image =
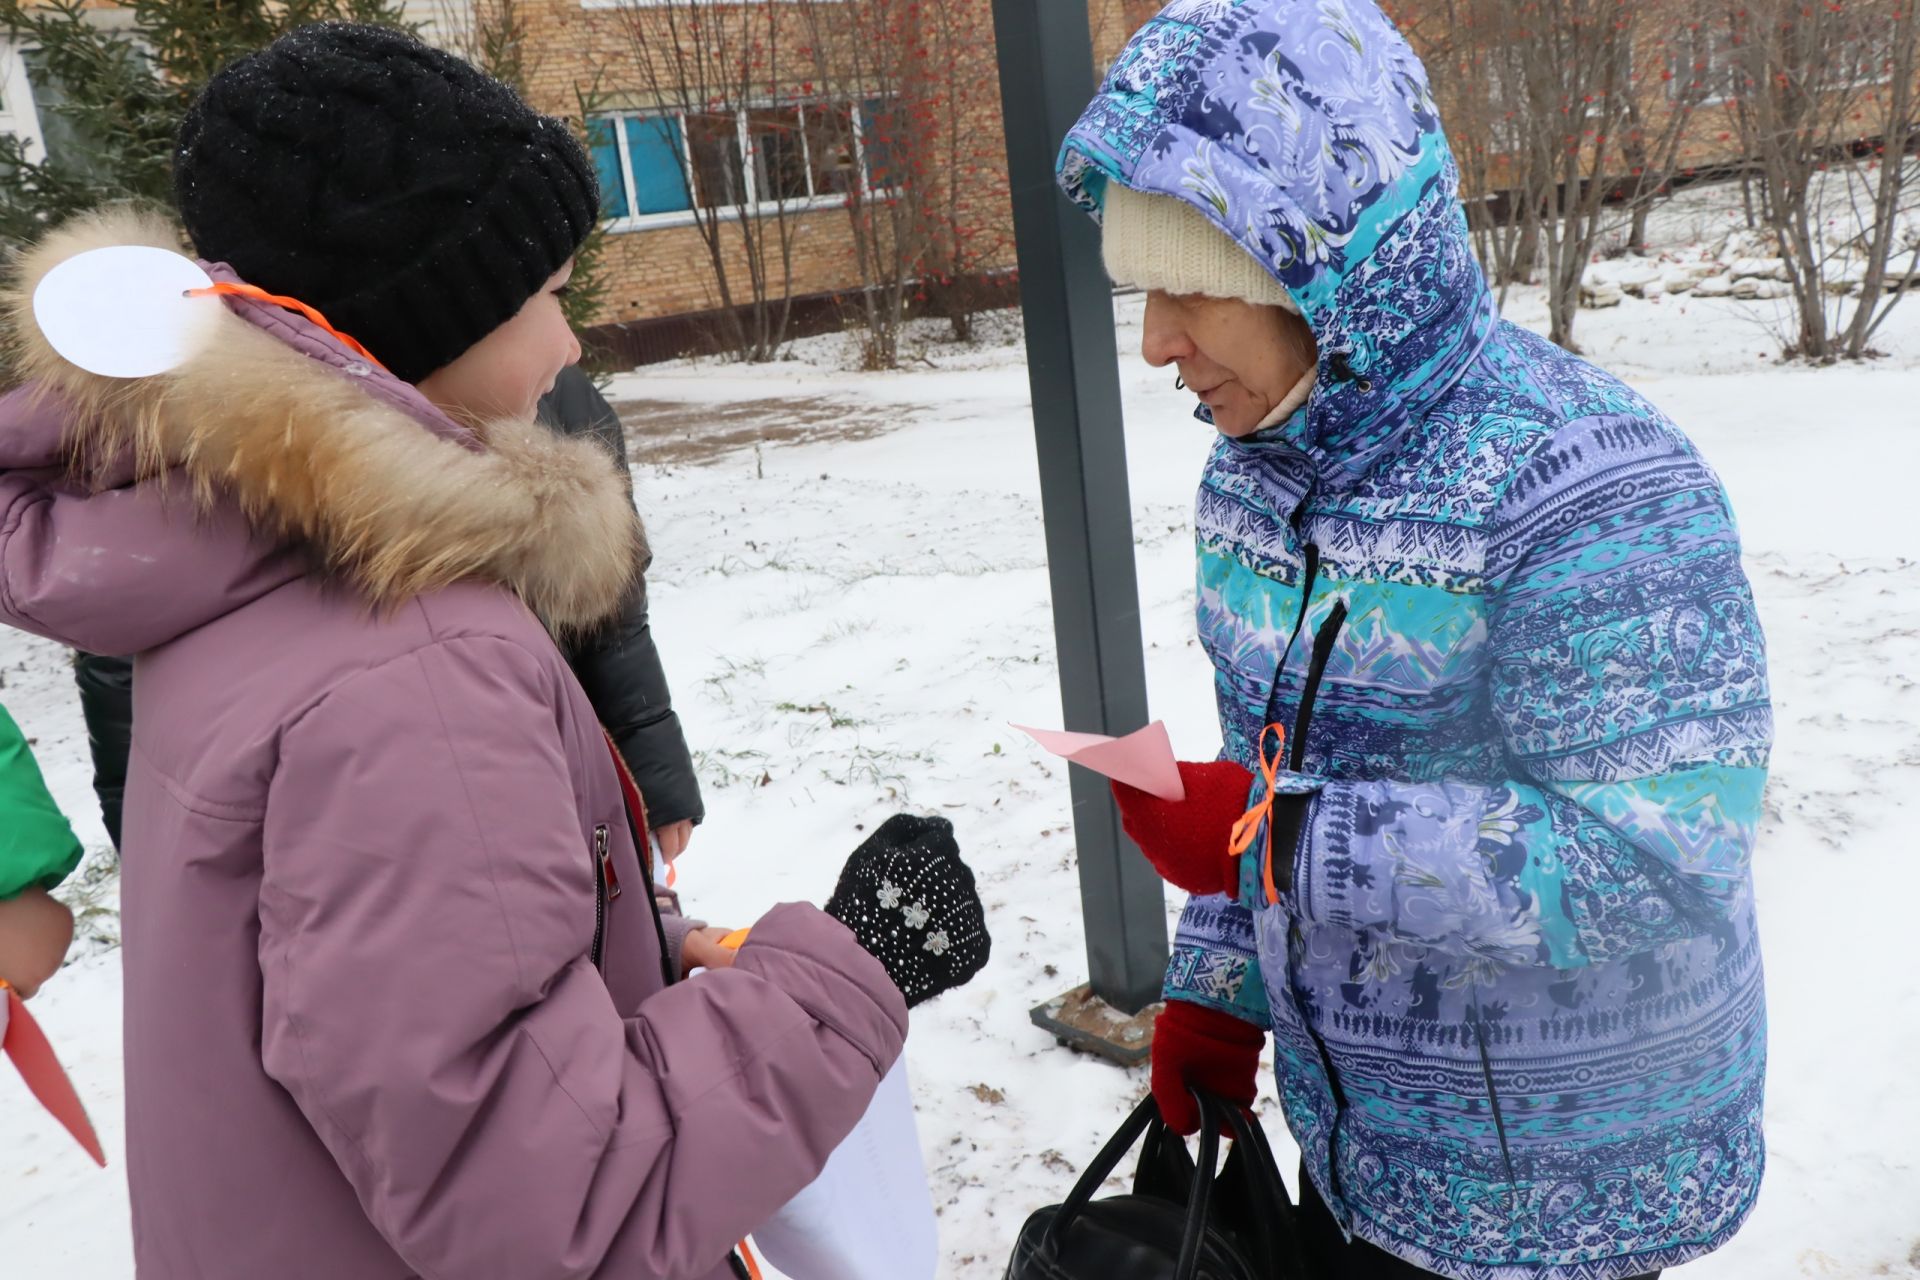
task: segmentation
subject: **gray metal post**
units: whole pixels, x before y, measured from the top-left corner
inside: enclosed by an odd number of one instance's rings
[[[1070,730],[1127,733],[1146,724],[1147,707],[1110,284],[1102,265],[1097,227],[1058,192],[1052,179],[1056,149],[1094,90],[1086,0],[993,0],[1017,251],[1065,721]],[[1083,917],[1093,994],[1129,1015],[1158,999],[1168,954],[1163,886],[1149,865],[1126,841],[1105,780],[1075,765],[1070,772]]]

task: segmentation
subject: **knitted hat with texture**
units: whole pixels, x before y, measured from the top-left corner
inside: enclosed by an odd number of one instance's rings
[[[1110,181],[1107,187],[1102,218],[1103,254],[1109,275],[1116,283],[1175,294],[1241,299],[1254,304],[1278,306],[1297,315],[1299,308],[1287,291],[1252,255],[1213,224],[1194,206],[1171,196],[1144,194]]]
[[[512,90],[459,59],[394,30],[348,23],[306,26],[227,66],[210,80],[182,122],[175,155],[175,196],[188,233],[202,258],[228,264],[247,282],[317,307],[335,327],[360,341],[398,377],[414,383],[451,362],[516,313],[575,253],[598,217],[597,181],[589,157],[562,122],[533,112]]]

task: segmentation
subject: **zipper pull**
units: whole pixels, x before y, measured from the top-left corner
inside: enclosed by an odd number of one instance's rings
[[[605,887],[607,899],[611,901],[617,899],[622,892],[611,858],[609,832],[607,826],[596,827],[595,838],[595,850],[603,883]]]

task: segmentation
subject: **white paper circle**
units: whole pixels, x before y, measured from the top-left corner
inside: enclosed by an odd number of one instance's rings
[[[88,372],[115,378],[141,378],[167,372],[184,364],[207,344],[224,306],[217,297],[186,297],[187,291],[209,287],[213,281],[196,262],[178,253],[150,246],[127,245],[103,248],[76,255],[50,270],[34,291],[33,306],[37,326],[62,358]]]

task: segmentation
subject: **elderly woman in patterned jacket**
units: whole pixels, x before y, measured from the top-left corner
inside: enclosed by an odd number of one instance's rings
[[[1067,193],[1100,218],[1112,276],[1147,290],[1143,356],[1177,371],[1217,434],[1196,502],[1198,633],[1214,664],[1224,748],[1218,762],[1182,765],[1189,798],[1177,805],[1119,788],[1127,828],[1166,878],[1189,892],[1154,1042],[1153,1089],[1170,1123],[1197,1126],[1185,1086],[1201,1083],[1250,1105],[1264,1037],[1273,1035],[1279,1099],[1303,1154],[1302,1200],[1323,1275],[1607,1280],[1658,1273],[1723,1245],[1751,1210],[1763,1171],[1764,991],[1749,872],[1772,734],[1763,644],[1726,494],[1692,444],[1659,410],[1611,376],[1501,319],[1469,248],[1456,174],[1421,64],[1370,0],[1179,0],[1135,35],[1065,144],[1059,174]]]

